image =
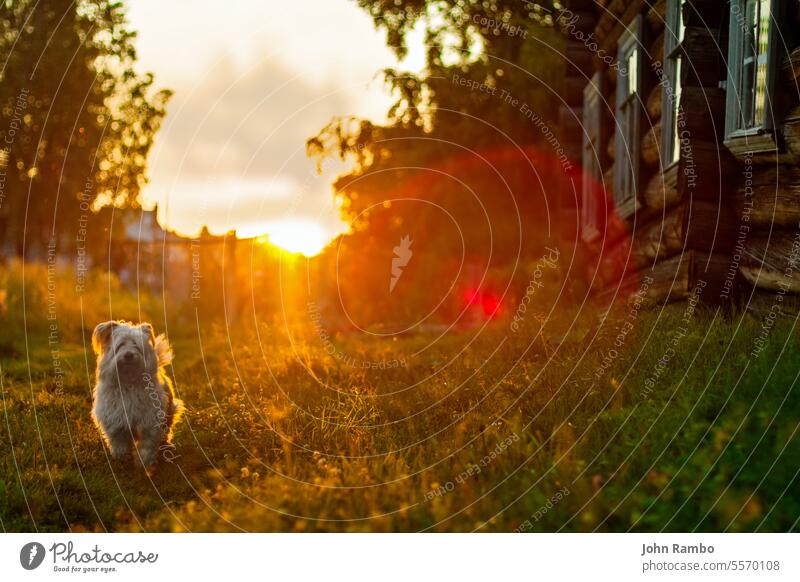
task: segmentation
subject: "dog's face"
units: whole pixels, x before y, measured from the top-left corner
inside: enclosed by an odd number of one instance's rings
[[[109,321],[99,324],[94,330],[92,342],[101,366],[113,368],[120,377],[133,379],[136,374],[155,369],[157,359],[154,347],[155,337],[152,326],[146,323],[137,325],[125,322]]]

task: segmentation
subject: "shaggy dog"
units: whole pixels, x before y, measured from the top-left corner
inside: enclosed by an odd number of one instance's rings
[[[129,456],[135,443],[137,444],[139,459],[148,471],[153,467],[160,449],[171,446],[173,424],[178,421],[183,409],[182,401],[174,397],[172,384],[164,369],[172,360],[172,350],[164,335],[155,336],[152,326],[147,323],[137,325],[121,321],[109,321],[98,324],[93,333],[92,343],[97,356],[96,385],[93,396],[93,419],[104,437],[113,457],[119,459]]]

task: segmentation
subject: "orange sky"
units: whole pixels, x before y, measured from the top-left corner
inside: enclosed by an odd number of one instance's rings
[[[188,236],[197,233],[204,223],[218,234],[235,228],[241,237],[269,233],[286,238],[288,229],[326,241],[346,229],[333,205],[330,182],[344,168],[335,166],[325,176],[316,176],[314,163],[305,156],[305,140],[318,132],[333,116],[354,114],[378,121],[384,120],[390,101],[377,72],[398,62],[386,46],[383,33],[375,30],[368,15],[349,0],[302,0],[290,3],[273,0],[229,0],[223,3],[207,0],[137,0],[128,4],[130,25],[138,32],[137,46],[140,70],[154,72],[157,85],[176,91],[149,160],[150,183],[143,194],[147,205],[158,203],[160,220]],[[420,34],[416,34],[403,68],[419,71],[424,61]]]

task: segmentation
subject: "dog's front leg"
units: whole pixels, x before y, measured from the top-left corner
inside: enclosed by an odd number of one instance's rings
[[[164,437],[163,432],[159,426],[153,427],[146,427],[142,429],[139,442],[138,453],[143,466],[148,470],[156,463],[159,447]]]
[[[132,434],[129,428],[126,427],[107,432],[108,442],[112,457],[115,459],[123,459],[130,455],[132,447],[133,439]]]

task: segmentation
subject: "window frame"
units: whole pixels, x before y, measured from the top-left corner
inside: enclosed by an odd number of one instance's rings
[[[642,101],[644,72],[643,43],[643,17],[639,13],[632,21],[620,37],[618,43],[617,62],[628,64],[631,51],[636,50],[636,86],[633,93],[627,94],[628,79],[631,72],[625,68],[625,75],[622,69],[618,70],[617,79],[615,113],[614,199],[618,215],[622,218],[627,218],[642,206],[638,196],[640,167],[641,119],[643,106]],[[630,176],[630,192],[623,191],[623,181]],[[622,162],[627,158],[631,163],[629,176],[624,175],[627,169]],[[626,119],[624,127],[621,119]],[[630,105],[631,111],[625,111]]]
[[[763,123],[745,129],[740,126],[742,114],[742,97],[739,93],[744,68],[742,47],[745,33],[741,21],[734,12],[734,6],[738,7],[738,13],[743,15],[747,0],[731,0],[729,10],[728,77],[726,83],[725,145],[734,151],[745,150],[754,153],[777,150],[777,142],[774,135],[776,129],[773,108],[773,100],[775,93],[775,84],[778,73],[778,43],[776,21],[780,22],[784,2],[780,0],[770,0],[770,15],[766,54],[766,67],[764,117]]]
[[[661,167],[662,173],[680,161],[680,139],[677,134],[681,115],[680,99],[682,91],[680,80],[680,69],[683,56],[682,49],[685,27],[683,20],[682,11],[685,0],[667,0],[667,9],[664,36],[664,68],[663,72],[666,85],[662,88],[662,123],[661,148]],[[672,99],[670,99],[670,88],[672,92]]]
[[[600,203],[598,187],[602,180],[601,154],[603,145],[602,138],[602,72],[597,71],[583,90],[582,119],[583,128],[582,143],[582,173],[580,221],[581,227],[581,238],[586,242],[590,242],[600,236],[600,211],[602,207]]]

